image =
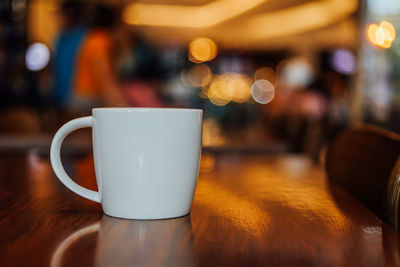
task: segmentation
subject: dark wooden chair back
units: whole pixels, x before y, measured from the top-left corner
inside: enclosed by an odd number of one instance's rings
[[[396,168],[400,172],[399,164],[396,164],[399,158],[400,152],[400,136],[396,134],[371,126],[363,126],[347,130],[340,134],[329,146],[326,155],[326,169],[329,180],[342,187],[350,193],[379,217],[397,227],[398,200],[400,193],[395,193],[400,190],[400,182],[396,181],[400,178],[400,174],[396,176]]]

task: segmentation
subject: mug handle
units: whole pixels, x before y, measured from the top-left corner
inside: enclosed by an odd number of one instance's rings
[[[81,186],[75,182],[69,177],[65,171],[61,162],[60,153],[61,146],[63,141],[67,135],[76,130],[81,128],[92,127],[92,116],[88,116],[69,121],[60,128],[55,135],[52,142],[50,152],[50,159],[52,167],[56,175],[61,182],[69,189],[75,193],[83,197],[96,202],[101,202],[101,198],[99,192],[87,189]]]

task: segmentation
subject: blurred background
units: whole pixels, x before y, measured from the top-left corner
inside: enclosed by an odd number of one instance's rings
[[[47,150],[52,136],[63,123],[75,117],[90,115],[92,108],[108,106],[200,108],[204,110],[203,146],[210,151],[235,151],[271,153],[304,153],[318,162],[320,152],[343,128],[362,123],[370,123],[400,133],[400,42],[395,32],[400,28],[400,0],[282,0],[278,1],[264,0],[143,0],[87,1],[33,0],[1,0],[0,5],[0,150],[22,150],[34,148]],[[92,144],[83,132],[72,138],[69,146],[72,151]]]

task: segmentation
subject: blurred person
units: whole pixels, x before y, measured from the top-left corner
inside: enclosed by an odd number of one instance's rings
[[[98,106],[127,106],[121,87],[117,81],[116,71],[113,63],[115,48],[115,40],[114,31],[117,19],[115,10],[107,6],[101,5],[95,6],[95,13],[88,32],[83,42],[77,58],[77,65],[75,81],[74,96],[74,100],[71,107],[83,113],[90,113],[91,109]]]
[[[73,100],[73,87],[76,65],[76,59],[82,43],[87,33],[88,29],[87,25],[83,22],[84,10],[84,6],[82,2],[75,0],[67,0],[61,6],[62,26],[59,34],[55,41],[54,50],[54,59],[53,63],[54,81],[53,90],[52,94],[57,108],[61,110],[61,111],[69,106]]]

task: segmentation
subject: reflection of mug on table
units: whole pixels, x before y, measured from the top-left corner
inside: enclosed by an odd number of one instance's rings
[[[125,220],[109,217],[104,215],[101,221],[81,229],[73,233],[59,244],[52,257],[51,266],[56,267],[62,266],[62,259],[65,252],[73,243],[93,232],[98,232],[97,243],[94,262],[96,266],[186,266],[192,266],[196,265],[197,257],[190,219],[189,217],[185,217],[168,220],[140,221]]]
[[[202,111],[193,109],[119,108],[100,108],[93,109],[92,116],[75,119],[62,126],[54,137],[51,148],[51,162],[56,175],[66,187],[85,198],[101,203],[105,213],[111,216],[132,219],[156,219],[176,217],[188,214],[190,210],[196,186],[201,149],[202,117]],[[65,172],[61,162],[60,155],[61,143],[68,134],[75,130],[84,127],[92,127],[94,160],[96,175],[99,192],[86,189],[74,182]]]

